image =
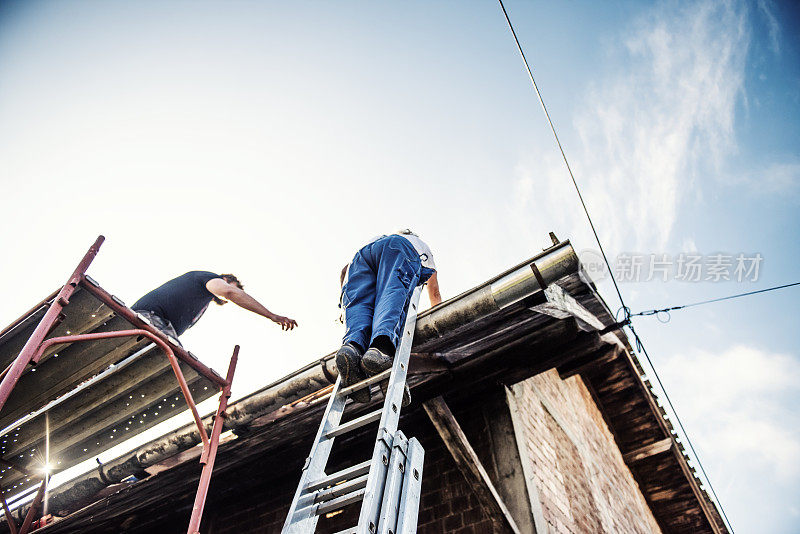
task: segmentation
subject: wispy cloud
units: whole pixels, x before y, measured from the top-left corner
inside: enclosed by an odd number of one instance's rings
[[[692,184],[692,178],[708,165],[718,166],[725,155],[736,147],[733,127],[736,103],[743,90],[746,53],[749,39],[743,9],[728,3],[699,2],[667,12],[660,10],[641,20],[625,43],[621,73],[594,88],[587,107],[576,123],[587,150],[582,159],[592,197],[627,199],[616,204],[625,211],[614,219],[628,223],[629,232],[619,231],[614,233],[633,240],[633,249],[663,248],[674,224],[681,197]]]
[[[750,346],[737,345],[719,353],[693,349],[660,363],[660,372],[694,441],[706,452],[705,462],[721,465],[733,465],[743,462],[750,462],[781,480],[788,481],[800,477],[800,417],[793,408],[800,399],[800,358],[787,354],[776,353]]]
[[[781,194],[783,199],[790,198],[797,198],[800,187],[800,162],[786,161],[781,162],[773,162],[763,169],[759,171],[744,175],[734,176],[732,181],[739,181],[748,186],[755,192],[759,194]]]
[[[758,0],[757,4],[759,10],[764,17],[767,26],[771,49],[775,55],[780,55],[781,49],[780,45],[781,37],[781,27],[774,13],[775,8],[774,3],[770,0]]]
[[[750,40],[745,7],[737,2],[701,2],[689,4],[674,3],[655,9],[621,32],[609,51],[608,73],[588,90],[585,104],[578,107],[574,124],[581,141],[577,151],[570,155],[593,217],[602,221],[603,238],[612,250],[661,249],[667,242],[676,219],[680,200],[692,186],[693,178],[708,169],[718,168],[725,156],[735,150],[734,121],[736,103],[743,93],[746,56]],[[554,162],[556,167],[544,168],[542,162],[537,162],[535,172],[524,170],[519,173],[520,180],[530,179],[527,174],[543,177],[551,190],[564,191],[556,182],[567,180],[562,162]],[[571,234],[578,234],[586,224],[575,216]]]

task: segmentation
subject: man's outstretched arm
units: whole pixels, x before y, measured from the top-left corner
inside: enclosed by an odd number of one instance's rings
[[[215,278],[206,282],[206,287],[211,293],[220,298],[230,301],[247,310],[262,316],[276,323],[281,325],[282,330],[291,330],[298,325],[296,321],[287,317],[278,315],[273,313],[246,292],[220,278]]]
[[[434,272],[427,282],[427,286],[429,298],[432,307],[437,305],[442,302],[442,298],[440,293],[438,281],[437,272]]]

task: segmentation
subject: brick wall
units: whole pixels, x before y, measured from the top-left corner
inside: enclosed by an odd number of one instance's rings
[[[459,534],[483,534],[492,531],[492,524],[481,508],[473,492],[459,471],[440,439],[436,435],[436,439],[428,439],[423,445],[426,449],[426,463],[423,481],[423,491],[419,519],[419,534],[432,534],[444,532],[451,532]]]
[[[552,370],[519,383],[512,388],[512,395],[515,400],[519,423],[523,430],[531,478],[542,507],[541,513],[551,532],[561,534],[594,533],[653,533],[661,531],[624,461],[591,396],[578,375],[562,381],[556,371]]]

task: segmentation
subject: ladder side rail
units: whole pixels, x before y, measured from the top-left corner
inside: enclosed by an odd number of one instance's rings
[[[408,445],[408,441],[400,430],[395,435],[380,509],[377,534],[387,534],[395,532],[401,498],[401,492],[403,488],[404,473],[407,460],[406,456]]]
[[[416,323],[421,287],[417,286],[411,295],[401,341],[396,352],[385,399],[377,437],[373,451],[372,462],[362,504],[357,527],[359,534],[372,534],[376,532],[384,487],[394,435],[398,427],[403,394],[405,389],[408,366]]]
[[[341,383],[341,374],[337,379],[329,398],[323,418],[302,471],[301,478],[294,496],[282,530],[282,534],[302,534],[313,532],[318,520],[315,509],[313,492],[307,492],[308,483],[326,476],[324,472],[334,441],[333,437],[327,439],[326,434],[340,423],[348,398],[338,395]]]
[[[408,443],[406,458],[406,463],[397,522],[395,534],[416,534],[417,530],[418,515],[421,497],[422,476],[425,452],[423,447],[416,438],[411,438]]]

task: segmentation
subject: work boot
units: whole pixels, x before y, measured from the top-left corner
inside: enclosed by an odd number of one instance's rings
[[[393,363],[393,357],[386,354],[375,347],[371,347],[366,351],[361,359],[361,366],[368,376],[373,376],[379,374],[384,371],[391,368]]]
[[[336,358],[336,365],[339,373],[342,379],[341,384],[343,388],[357,383],[368,378],[360,366],[360,362],[362,358],[361,353],[356,346],[351,343],[346,343],[337,351]],[[355,402],[366,403],[371,400],[371,395],[369,387],[353,392],[350,396]]]

